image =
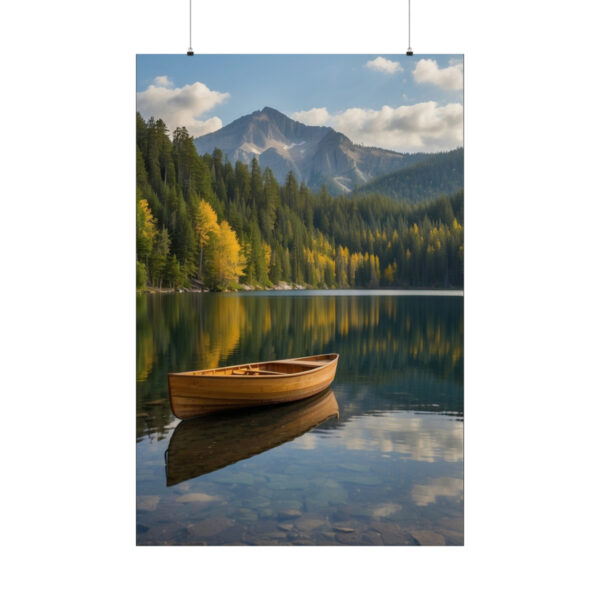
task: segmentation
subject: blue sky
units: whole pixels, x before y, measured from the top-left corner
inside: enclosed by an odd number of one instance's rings
[[[137,87],[138,109],[144,117],[162,117],[171,129],[184,124],[195,137],[213,131],[241,116],[269,106],[308,124],[329,125],[343,132],[356,142],[404,151],[449,149],[462,144],[462,55],[303,55],[137,55]]]

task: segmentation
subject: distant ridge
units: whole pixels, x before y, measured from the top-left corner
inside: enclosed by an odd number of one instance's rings
[[[356,188],[353,193],[356,197],[371,194],[378,194],[413,204],[442,195],[449,195],[464,187],[464,151],[462,147],[452,151],[428,155],[422,155],[419,161],[408,165],[388,174],[375,178],[369,182]]]

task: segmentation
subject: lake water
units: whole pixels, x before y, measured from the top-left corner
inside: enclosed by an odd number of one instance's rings
[[[137,545],[463,545],[463,297],[455,295],[350,292],[138,295],[137,301]],[[277,407],[202,417],[182,423],[170,413],[166,373],[234,364],[333,352],[340,353],[337,375],[330,390],[313,399]]]

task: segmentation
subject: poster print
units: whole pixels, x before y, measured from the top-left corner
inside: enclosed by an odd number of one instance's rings
[[[402,55],[138,55],[136,88],[137,478],[137,545],[463,545],[463,59],[461,55],[406,56]]]

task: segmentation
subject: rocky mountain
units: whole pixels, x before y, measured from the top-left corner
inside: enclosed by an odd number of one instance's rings
[[[195,144],[200,154],[209,153],[219,147],[232,163],[239,160],[247,164],[256,156],[262,168],[270,167],[279,182],[283,183],[290,169],[299,181],[305,181],[310,188],[318,189],[324,182],[332,194],[348,193],[358,185],[367,183],[374,178],[414,163],[422,159],[424,155],[407,155],[383,149],[359,146],[342,134],[329,127],[308,126],[294,120],[272,108],[267,107],[242,117],[219,130],[196,139]]]

